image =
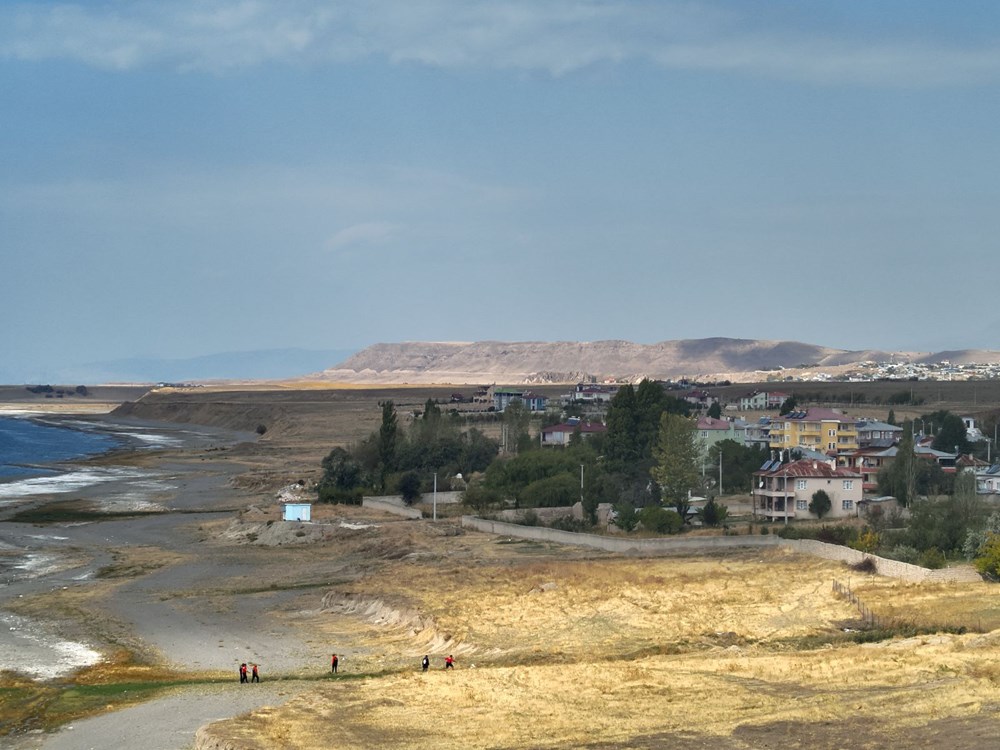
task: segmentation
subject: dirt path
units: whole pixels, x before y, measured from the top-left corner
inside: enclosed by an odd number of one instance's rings
[[[51,735],[35,735],[26,737],[12,746],[13,750],[129,750],[140,747],[144,750],[187,750],[192,747],[196,730],[204,724],[266,706],[278,706],[301,692],[309,683],[287,682],[245,686],[235,683],[230,686],[215,686],[184,689],[146,703],[76,722]]]

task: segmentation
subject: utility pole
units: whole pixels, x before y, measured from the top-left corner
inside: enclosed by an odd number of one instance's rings
[[[788,481],[787,464],[785,464],[783,491],[784,495],[783,502],[784,524],[786,527],[788,523]]]
[[[433,518],[432,520],[436,521],[437,517],[436,513],[437,495],[437,472],[434,473],[433,492]]]

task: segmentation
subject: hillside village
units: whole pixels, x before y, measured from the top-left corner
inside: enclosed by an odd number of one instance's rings
[[[755,447],[768,458],[754,475],[753,487],[748,488],[754,517],[785,522],[802,519],[859,517],[876,504],[884,511],[899,508],[894,498],[879,495],[879,472],[890,468],[898,456],[905,427],[869,417],[850,417],[835,409],[814,406],[803,409],[782,409],[795,401],[788,393],[778,390],[751,390],[726,403],[704,388],[676,390],[678,384],[660,384],[695,409],[697,435],[703,464],[709,461],[712,449],[729,440],[741,447]],[[568,447],[574,434],[583,439],[607,431],[602,419],[622,384],[578,383],[573,391],[562,396],[556,404],[530,390],[513,387],[482,387],[477,395],[478,402],[500,413],[516,401],[533,414],[582,406],[584,415],[540,427],[540,444],[544,447]],[[966,470],[974,475],[978,495],[1000,495],[1000,467],[996,455],[995,437],[984,435],[973,416],[962,417],[967,442],[979,451],[936,450],[934,424],[917,419],[909,425],[915,457],[935,465],[947,476]],[[810,508],[812,496],[821,489],[830,497],[830,509],[818,515]],[[754,412],[770,412],[754,419],[748,415]],[[721,416],[727,412],[737,412],[743,416]],[[724,455],[718,450],[720,471]],[[985,459],[973,454],[985,452]]]
[[[988,380],[1000,378],[1000,363],[954,363],[944,360],[936,363],[884,361],[866,361],[845,369],[841,372],[827,371],[818,367],[812,368],[804,365],[799,369],[804,370],[786,379],[809,382],[828,382],[832,381],[863,382],[894,380],[904,381],[917,380],[963,381],[974,380]],[[785,379],[772,373],[768,379]]]

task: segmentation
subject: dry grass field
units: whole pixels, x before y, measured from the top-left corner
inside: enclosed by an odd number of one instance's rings
[[[979,748],[1000,733],[1000,633],[926,636],[857,644],[846,631],[858,627],[854,609],[831,593],[831,581],[850,573],[841,565],[776,551],[696,558],[635,559],[584,555],[578,551],[469,534],[438,537],[423,523],[388,523],[348,546],[355,555],[381,537],[383,550],[396,549],[361,577],[326,593],[323,613],[312,623],[321,638],[348,639],[359,646],[342,677],[325,683],[285,705],[214,725],[202,731],[202,748],[220,737],[240,748],[410,747],[419,748],[617,747],[710,748],[787,747],[936,747],[945,726],[949,747]],[[985,585],[919,587],[853,574],[868,596],[916,622],[930,612],[974,623],[1000,606],[1000,592]],[[445,672],[442,657],[454,653],[459,667]],[[420,673],[419,658],[431,654],[431,671]]]

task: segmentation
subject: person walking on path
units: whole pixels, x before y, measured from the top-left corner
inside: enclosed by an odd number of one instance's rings
[[[253,663],[252,668],[252,673],[251,682],[259,683],[260,681],[258,669],[258,665]]]
[[[445,669],[454,669],[454,660],[451,654],[445,658]]]
[[[429,657],[425,654],[421,663],[423,672],[427,671],[429,667]]]
[[[242,684],[248,682],[247,673],[247,667],[246,663],[242,663],[239,668],[240,682]]]
[[[339,660],[337,654],[333,653],[331,661],[331,667],[332,673],[336,674],[338,672],[338,668]]]

